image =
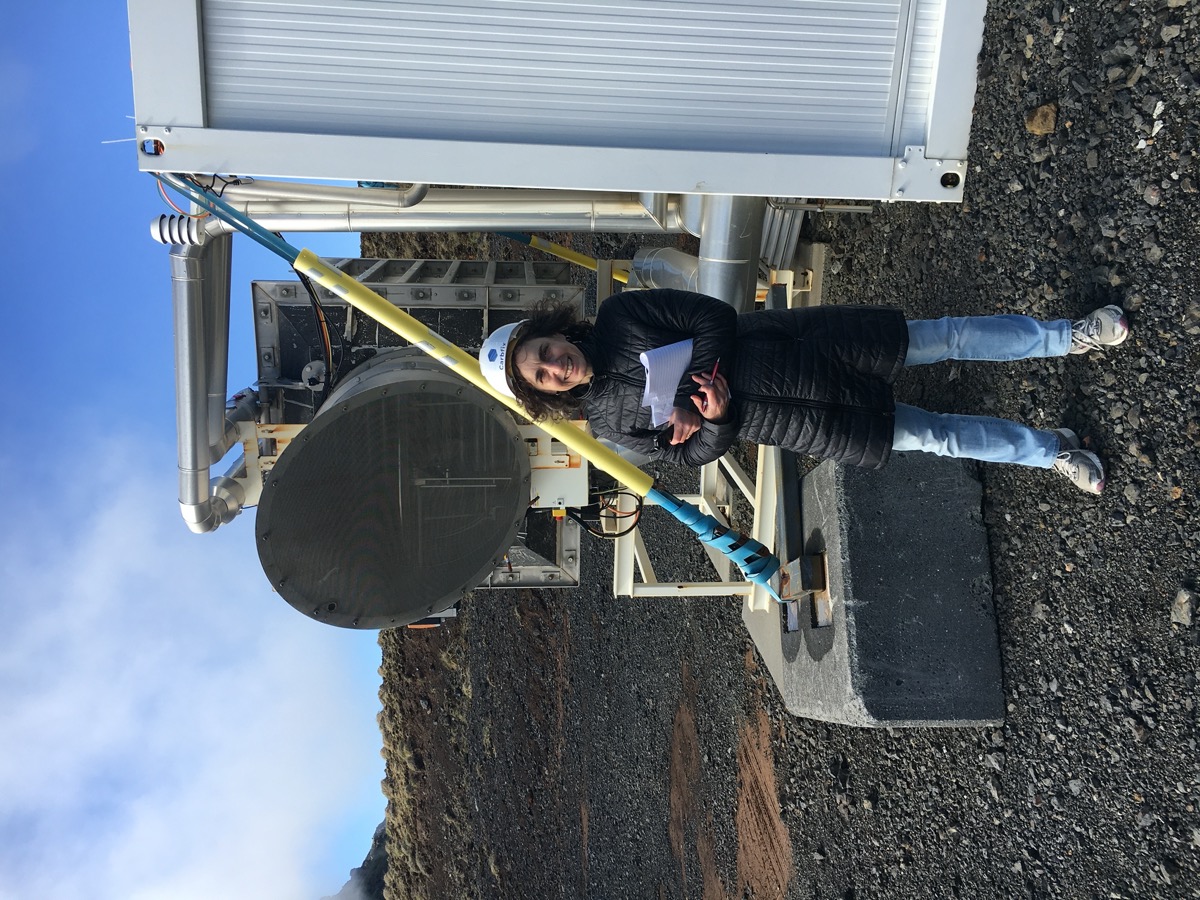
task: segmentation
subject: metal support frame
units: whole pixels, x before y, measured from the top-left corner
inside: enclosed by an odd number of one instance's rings
[[[659,582],[639,530],[635,529],[614,541],[614,566],[613,591],[615,596],[640,597],[678,597],[723,595],[752,597],[757,591],[769,603],[774,603],[763,588],[743,579],[731,580],[729,559],[706,545],[706,551],[717,573],[718,580],[694,582]],[[770,547],[770,543],[760,538],[757,525],[762,497],[739,463],[727,454],[716,462],[705,465],[700,469],[698,493],[676,495],[681,499],[693,504],[728,528],[731,501],[730,486],[737,488],[754,507],[756,527],[751,536]],[[631,512],[635,509],[636,499],[622,495],[618,507],[621,512]],[[635,581],[635,567],[642,580]]]

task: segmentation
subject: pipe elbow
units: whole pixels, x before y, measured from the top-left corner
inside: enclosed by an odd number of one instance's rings
[[[191,503],[180,501],[180,509],[182,517],[190,531],[197,534],[208,533],[215,530],[221,523],[218,517],[214,514],[213,505],[210,500],[205,500],[199,503]]]
[[[399,202],[400,208],[408,208],[414,206],[424,200],[429,192],[430,185],[421,183],[414,183],[409,188],[401,197]]]
[[[218,525],[227,524],[239,515],[244,507],[246,495],[243,486],[231,476],[223,475],[213,479],[211,486],[213,512]]]

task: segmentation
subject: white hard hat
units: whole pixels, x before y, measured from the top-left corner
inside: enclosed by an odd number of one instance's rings
[[[508,358],[511,340],[516,329],[529,320],[522,320],[501,327],[492,332],[483,343],[479,355],[481,372],[494,389],[507,396],[515,398],[509,382]]]

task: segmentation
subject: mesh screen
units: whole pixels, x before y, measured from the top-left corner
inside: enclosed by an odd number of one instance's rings
[[[450,606],[478,584],[509,545],[528,504],[528,475],[524,445],[506,411],[488,412],[492,402],[476,390],[445,382],[416,378],[366,391],[318,417],[281,456],[264,489],[257,520],[258,544],[264,569],[279,594],[300,611],[331,624],[367,628],[403,625]]]

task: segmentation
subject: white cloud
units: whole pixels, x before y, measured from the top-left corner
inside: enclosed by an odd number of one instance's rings
[[[254,554],[252,521],[239,521],[211,535],[191,535],[176,512],[174,470],[144,471],[147,446],[112,440],[102,447],[72,447],[72,459],[32,467],[17,459],[0,459],[8,513],[0,538],[3,626],[0,630],[0,897],[107,898],[317,897],[338,890],[341,880],[314,883],[313,863],[352,794],[380,772],[375,692],[350,676],[351,658],[362,654],[365,639],[307,621],[271,592]]]

